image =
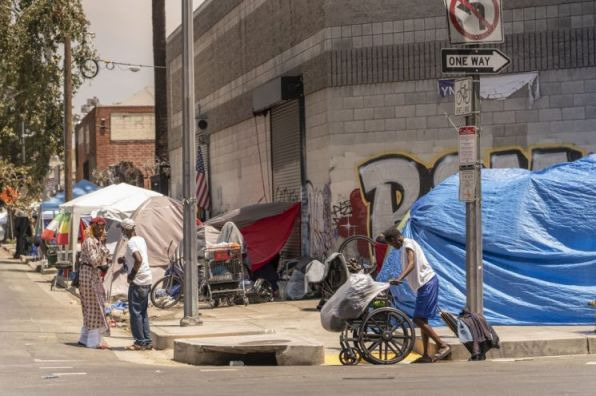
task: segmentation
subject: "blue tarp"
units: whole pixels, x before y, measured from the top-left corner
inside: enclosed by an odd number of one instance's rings
[[[596,154],[570,163],[559,164],[537,172],[518,169],[486,169],[482,171],[482,211],[484,254],[484,296],[485,316],[492,324],[511,325],[565,325],[594,323],[594,312],[586,303],[596,298]],[[415,203],[411,210],[411,217],[404,231],[404,235],[418,241],[439,277],[441,286],[439,304],[441,308],[458,314],[465,304],[465,205],[458,200],[458,175],[449,178]],[[389,252],[378,280],[386,280],[400,272],[399,251]],[[405,311],[412,312],[414,297],[406,285],[393,288]]]
[[[73,187],[73,199],[87,194],[91,192],[97,191],[100,187],[84,179],[77,182]],[[59,206],[64,203],[65,197],[64,192],[60,192],[53,197],[48,200],[41,203],[41,212],[52,211],[59,212]]]

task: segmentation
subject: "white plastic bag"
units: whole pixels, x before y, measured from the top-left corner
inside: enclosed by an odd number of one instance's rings
[[[389,284],[385,283],[375,282],[370,275],[362,274],[352,274],[349,278],[333,295],[325,304],[321,311],[321,324],[327,331],[340,332],[344,330],[346,325],[346,320],[357,319],[363,313],[377,295],[389,288]]]

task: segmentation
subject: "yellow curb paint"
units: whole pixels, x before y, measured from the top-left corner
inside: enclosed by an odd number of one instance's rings
[[[324,366],[342,366],[341,362],[340,362],[338,353],[331,353],[325,355],[325,359]],[[412,352],[403,360],[398,364],[409,364],[420,357],[422,355]],[[363,360],[358,364],[369,365],[371,364]]]

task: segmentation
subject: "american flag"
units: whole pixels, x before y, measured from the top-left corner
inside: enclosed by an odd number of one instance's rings
[[[208,186],[206,176],[205,168],[202,154],[200,146],[198,146],[196,158],[196,196],[197,202],[199,207],[203,208],[204,210],[208,210],[210,206],[210,202]]]

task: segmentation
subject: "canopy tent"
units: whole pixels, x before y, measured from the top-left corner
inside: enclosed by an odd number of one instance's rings
[[[120,212],[128,216],[132,215],[135,210],[151,197],[162,196],[162,194],[149,190],[124,183],[120,183],[103,188],[60,205],[60,210],[65,213],[70,215],[70,235],[69,242],[71,251],[75,252],[75,246],[79,233],[78,227],[73,228],[72,224],[79,224],[81,216],[90,214],[103,209],[109,209]],[[74,253],[71,259],[74,266],[75,258]]]
[[[251,268],[254,272],[266,264],[278,254],[284,247],[292,231],[294,224],[300,213],[300,203],[268,203],[253,205],[233,210],[222,215],[209,220],[204,224],[220,229],[227,222],[233,222],[240,230],[247,246],[247,253],[251,263]]]
[[[134,211],[130,217],[135,221],[137,234],[145,239],[147,243],[149,264],[152,270],[154,282],[161,278],[169,262],[168,249],[171,243],[171,255],[180,244],[183,233],[183,210],[182,203],[169,197],[163,196],[155,196],[149,198]],[[125,295],[128,288],[125,276],[115,273],[120,267],[116,265],[117,258],[124,255],[127,243],[118,236],[118,241],[115,247],[111,269],[105,277],[104,284],[106,290],[110,290],[110,295]],[[107,210],[102,210],[97,213],[101,215],[107,214],[115,218],[113,210],[110,214]],[[108,234],[108,240],[112,239]]]
[[[596,295],[596,204],[594,197],[596,189],[596,154],[573,162],[560,164],[535,172],[519,169],[482,169],[482,208],[484,255],[483,259],[485,316],[492,323],[505,325],[564,325],[593,323],[593,313],[586,303]],[[458,201],[459,179],[457,175],[447,179],[413,205],[410,219],[403,234],[418,241],[440,280],[439,307],[452,312],[458,312],[464,307],[466,298],[466,277],[465,204]],[[377,280],[387,280],[400,272],[399,251],[394,249],[388,256]],[[392,289],[402,309],[412,311],[415,296],[405,286]]]

